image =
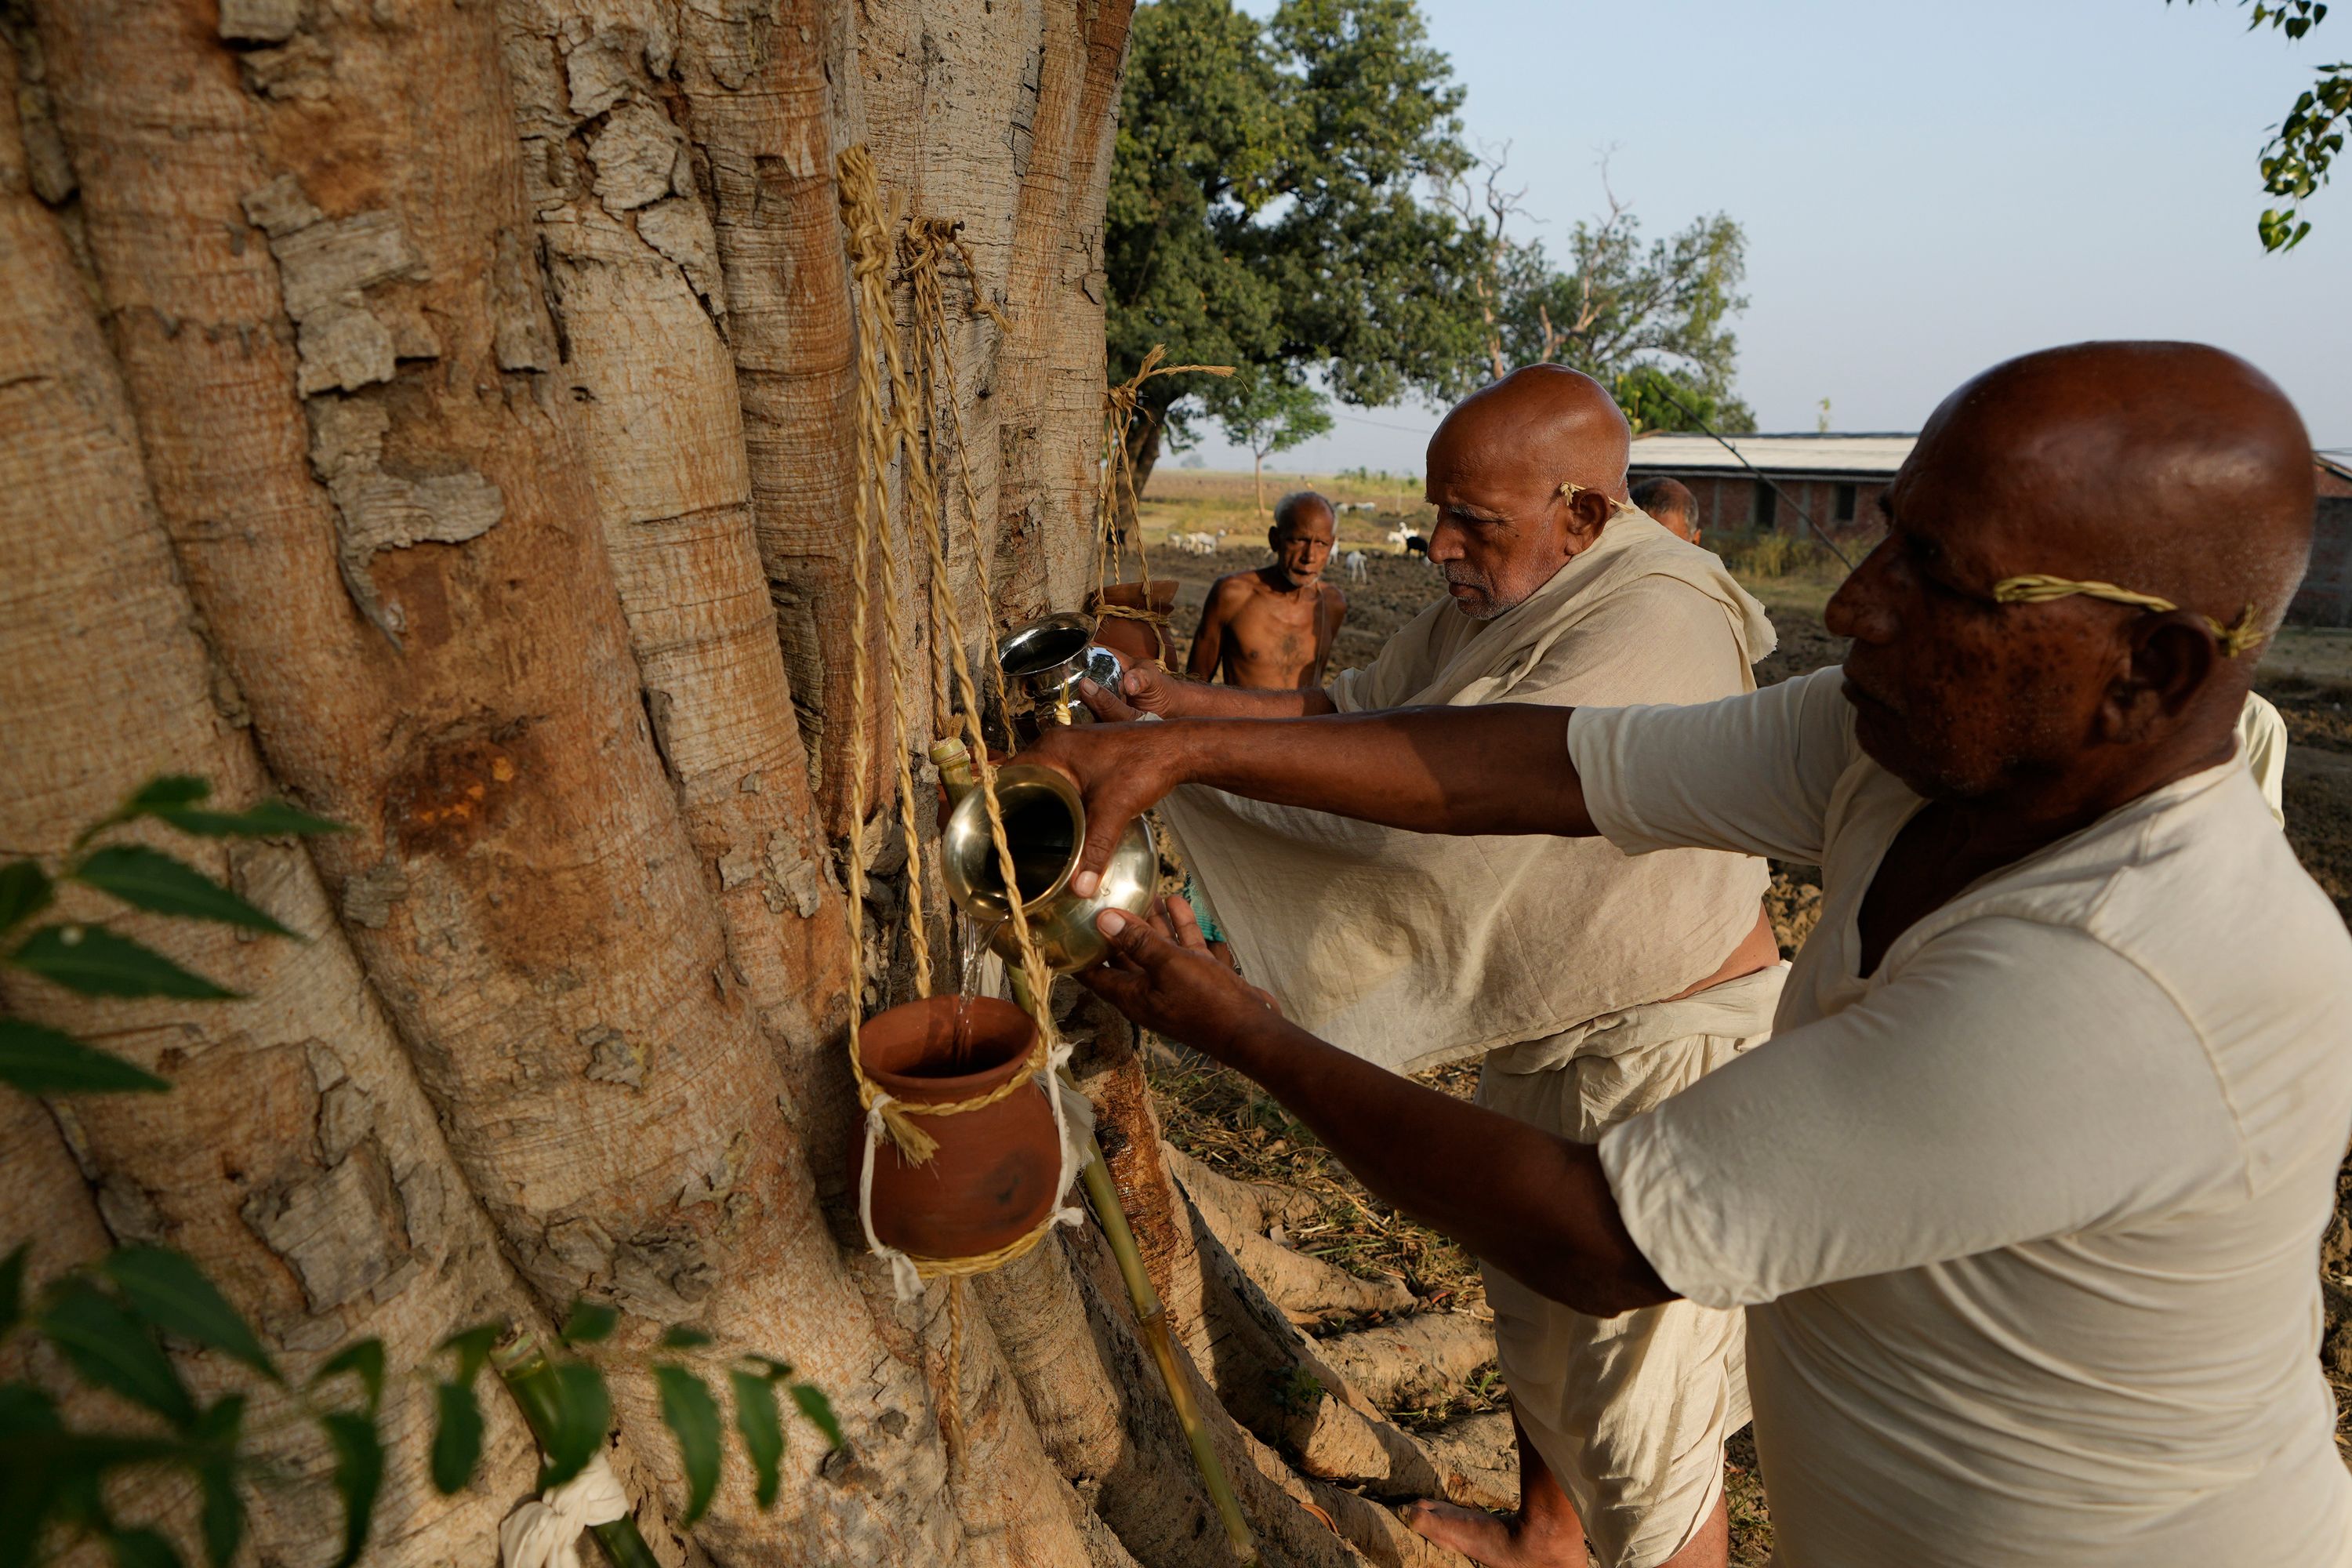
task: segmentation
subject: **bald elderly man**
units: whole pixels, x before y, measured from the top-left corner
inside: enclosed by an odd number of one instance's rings
[[[1109,916],[1120,961],[1091,982],[1132,1016],[1239,1068],[1292,1106],[1368,1184],[1549,1297],[1604,1314],[1678,1298],[1746,1309],[1757,1437],[1782,1568],[2037,1563],[2141,1568],[2352,1563],[2352,1494],[2318,1362],[2317,1253],[2352,1121],[2352,939],[2277,831],[2234,738],[2255,658],[2300,581],[2314,515],[2308,437],[2282,393],[2242,361],[2195,344],[2096,342],[2023,356],[1969,382],[1938,407],[1888,492],[1889,533],[1830,602],[1829,626],[1853,640],[1846,666],[1702,706],[1575,711],[1510,706],[1242,723],[1097,727],[1044,749],[1087,795],[1090,867],[1140,804],[1186,780],[1433,833],[1600,835],[1634,854],[1697,846],[1821,863],[1824,913],[1787,985],[1773,1040],[1591,1143],[1553,1137],[1368,1068],[1271,1014],[1218,965]]]
[[[1161,808],[1208,899],[1202,912],[1292,1019],[1359,1057],[1400,1072],[1480,1056],[1478,1101],[1550,1133],[1586,1140],[1684,1088],[1765,1037],[1786,971],[1759,903],[1769,875],[1757,858],[1699,848],[1636,858],[1598,841],[1443,838],[1198,789],[1181,789]],[[1626,502],[1627,422],[1598,382],[1561,366],[1522,368],[1451,411],[1427,449],[1431,560],[1444,570],[1448,592],[1391,638],[1371,663],[1322,685],[1274,693],[1182,682],[1147,668],[1129,677],[1129,701],[1160,716],[1280,716],[1430,705],[1693,703],[1754,689],[1751,665],[1773,647],[1769,622],[1712,554],[1685,543]],[[1722,1441],[1748,1418],[1738,1313],[1683,1301],[1601,1320],[1541,1296],[1507,1273],[1487,1270],[1487,1293],[1518,1434],[1523,1506],[1510,1527],[1457,1510],[1424,1509],[1419,1521],[1491,1563],[1583,1563],[1588,1535],[1605,1568],[1710,1568],[1726,1561]],[[1131,717],[1129,708],[1097,692],[1097,714]]]
[[[1654,477],[1633,486],[1630,494],[1633,503],[1678,537],[1694,543],[1701,542],[1701,528],[1698,522],[1696,495],[1685,485],[1671,477]]]

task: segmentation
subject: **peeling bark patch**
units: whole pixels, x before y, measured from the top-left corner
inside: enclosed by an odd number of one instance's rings
[[[804,852],[794,838],[779,828],[769,833],[764,861],[763,899],[771,911],[780,913],[789,907],[804,919],[815,916],[823,907],[828,889],[825,869]]]
[[[334,389],[349,391],[391,379],[396,361],[395,334],[369,307],[363,290],[381,283],[422,276],[422,260],[394,215],[382,208],[335,220],[327,218],[290,175],[283,175],[242,198],[247,217],[268,236],[278,268],[285,307],[298,327],[298,390],[305,395]],[[401,333],[407,357],[429,357],[438,346],[413,331]]]
[[[541,314],[541,293],[534,264],[514,230],[502,227],[498,232],[496,264],[493,276],[494,352],[500,368],[510,371],[548,371],[555,368],[551,332]]]
[[[620,1030],[602,1024],[578,1032],[576,1037],[590,1052],[590,1059],[583,1075],[591,1080],[621,1084],[632,1089],[642,1088],[648,1059],[645,1047],[629,1043]]]
[[[713,225],[701,205],[690,196],[679,195],[659,200],[641,209],[636,218],[639,236],[679,268],[713,317],[724,317],[727,306]]]
[[[383,930],[388,922],[392,905],[407,895],[410,885],[404,870],[396,860],[388,856],[377,865],[350,879],[344,886],[341,910],[345,921],[370,930]]]
[[[299,0],[221,0],[217,35],[225,41],[235,43],[282,43],[294,36],[301,20]]]
[[[411,478],[386,471],[382,465],[383,440],[391,426],[388,412],[372,401],[318,396],[306,403],[311,424],[310,462],[315,474],[330,491],[339,513],[339,555],[347,589],[368,619],[396,638],[405,621],[398,606],[383,603],[367,574],[367,564],[377,552],[427,542],[457,543],[479,536],[504,518],[504,496],[498,487],[471,468]]]
[[[372,1147],[364,1147],[325,1172],[283,1189],[254,1196],[240,1210],[247,1227],[296,1271],[312,1312],[326,1312],[355,1299],[386,1279],[395,1267],[389,1241],[398,1220],[389,1182]]]
[[[515,753],[497,742],[480,739],[467,739],[429,749],[410,770],[394,780],[386,793],[394,833],[407,854],[459,851],[469,846],[486,827],[503,815],[520,771]]]
[[[588,156],[596,168],[595,192],[602,204],[615,213],[646,206],[673,194],[691,191],[690,172],[677,131],[663,114],[645,105],[632,102],[616,109],[587,143]]]

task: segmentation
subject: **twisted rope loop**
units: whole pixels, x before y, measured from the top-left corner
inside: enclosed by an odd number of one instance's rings
[[[1007,888],[1019,886],[981,721],[982,703],[971,670],[961,614],[948,587],[947,511],[940,497],[937,425],[922,416],[943,400],[953,437],[985,642],[992,668],[998,654],[987,563],[948,341],[942,269],[950,258],[960,263],[972,289],[971,314],[1010,327],[1002,310],[984,298],[959,223],[940,219],[901,219],[884,206],[870,153],[854,145],[835,161],[839,202],[847,238],[859,347],[857,371],[860,473],[854,507],[856,583],[853,636],[853,795],[845,915],[850,924],[854,993],[862,998],[865,824],[872,784],[867,706],[872,541],[878,536],[900,824],[908,847],[909,930],[919,992],[932,994],[902,671],[906,662],[898,595],[899,540],[888,519],[888,469],[900,459],[909,553],[919,537],[929,568],[928,605],[937,648],[954,681],[1002,877]],[[1033,1231],[989,1255],[950,1259],[910,1257],[880,1242],[871,1224],[871,1183],[876,1148],[886,1136],[908,1163],[925,1163],[937,1152],[937,1142],[916,1120],[974,1112],[1039,1082],[1050,1100],[1064,1160],[1056,1203],[1075,1175],[1064,1108],[1052,1075],[1067,1056],[1048,1008],[1051,976],[1017,900],[1010,915],[1037,1031],[1025,1068],[992,1090],[958,1101],[916,1105],[897,1100],[866,1077],[858,1048],[862,1006],[852,1006],[850,1060],[867,1124],[859,1196],[860,1219],[870,1248],[888,1262],[902,1299],[919,1293],[920,1280],[985,1273],[1029,1252],[1055,1223],[1077,1223],[1078,1210],[1059,1205]],[[890,299],[889,270],[894,255],[908,279],[914,303],[915,365],[902,353]],[[941,734],[952,725],[941,681],[935,683],[934,716]]]
[[[1106,389],[1103,458],[1098,466],[1097,515],[1099,531],[1096,576],[1097,615],[1144,621],[1165,628],[1169,616],[1149,609],[1150,574],[1143,542],[1132,461],[1127,440],[1146,383],[1163,374],[1202,374],[1226,378],[1234,374],[1233,366],[1197,364],[1162,365],[1166,345],[1157,343],[1145,355],[1134,375],[1125,383]],[[1103,603],[1103,592],[1124,560],[1120,518],[1135,519],[1133,545],[1146,605],[1140,610]]]
[[[2038,604],[2074,595],[2087,596],[2157,613],[2166,613],[2182,609],[2170,600],[2096,580],[2071,580],[2040,573],[2009,576],[1993,585],[1994,601],[2003,604]],[[2211,616],[2192,611],[2217,638],[2226,657],[2234,658],[2262,645],[2267,638],[2258,625],[2255,605],[2247,602],[2235,624],[2226,626]]]

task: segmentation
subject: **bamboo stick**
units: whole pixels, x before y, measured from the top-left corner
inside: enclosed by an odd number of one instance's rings
[[[549,1361],[536,1339],[527,1333],[510,1350],[493,1359],[495,1367],[543,1449],[560,1421],[561,1399]],[[589,1527],[614,1568],[661,1568],[659,1563],[642,1537],[633,1514],[624,1514],[620,1519]]]

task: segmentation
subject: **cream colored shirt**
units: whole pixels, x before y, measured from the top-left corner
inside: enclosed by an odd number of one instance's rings
[[[2332,1442],[2334,1405],[2315,1359],[2322,1324],[2316,1255],[2352,1118],[2352,940],[2269,816],[2252,774],[2236,760],[2161,788],[1972,887],[1896,938],[1874,974],[1860,977],[1855,915],[1883,853],[1921,799],[1861,752],[1835,667],[1749,695],[1682,709],[1579,710],[1567,740],[1596,824],[1629,853],[1696,845],[1822,864],[1823,918],[1792,968],[1771,1041],[1601,1138],[1601,1158],[1633,1238],[1670,1287],[1700,1303],[1749,1306],[1749,1379],[1779,1557],[1785,1568],[2038,1563],[2147,1568],[2352,1563],[2352,1484]]]
[[[1169,795],[1160,810],[1248,975],[1274,990],[1288,1017],[1344,1050],[1408,1073],[1566,1030],[1601,1016],[1677,994],[1714,973],[1754,926],[1769,873],[1759,859],[1696,852],[1631,858],[1597,839],[1431,837],[1188,785]],[[1482,623],[1441,598],[1388,640],[1369,668],[1341,673],[1329,690],[1341,712],[1436,704],[1695,702],[1755,688],[1750,666],[1774,647],[1769,620],[1712,553],[1680,540],[1643,513],[1625,512],[1517,607]]]

